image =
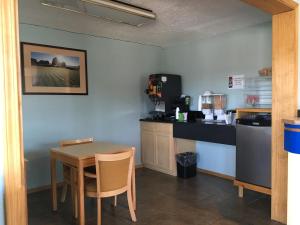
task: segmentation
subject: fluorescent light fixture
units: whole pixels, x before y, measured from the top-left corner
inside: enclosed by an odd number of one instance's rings
[[[157,16],[151,10],[136,6],[126,3],[118,1],[106,0],[41,0],[41,4],[48,6],[57,8],[78,13],[99,18],[120,23],[123,23],[135,26],[141,26],[155,20]]]

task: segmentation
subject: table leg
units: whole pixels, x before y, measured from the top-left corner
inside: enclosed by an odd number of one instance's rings
[[[56,160],[55,158],[51,158],[51,179],[52,195],[52,209],[53,211],[57,211],[57,191],[56,174]]]
[[[77,175],[76,170],[75,168],[71,168],[71,194],[72,200],[73,214],[74,218],[76,218],[77,220],[78,214],[78,206],[77,208],[78,203],[77,199],[76,184],[75,180]]]
[[[85,223],[85,219],[84,202],[84,170],[83,166],[81,162],[79,162],[78,171],[78,188],[77,192],[78,198],[77,196],[78,201],[79,219],[79,225],[84,225]]]

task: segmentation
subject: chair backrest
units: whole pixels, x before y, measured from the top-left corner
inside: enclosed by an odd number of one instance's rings
[[[59,142],[60,147],[65,147],[73,145],[77,145],[82,144],[91,143],[93,142],[93,138],[83,138],[85,139],[81,139],[67,140],[63,140]]]
[[[123,193],[131,187],[131,182],[133,166],[133,159],[135,150],[133,149],[127,151],[111,154],[96,154],[95,156],[97,179],[97,193],[99,197],[107,197],[114,196],[118,194]]]

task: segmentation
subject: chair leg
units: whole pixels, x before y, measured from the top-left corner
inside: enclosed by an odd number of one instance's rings
[[[101,225],[101,219],[102,221],[101,212],[101,199],[99,196],[97,199],[97,225]]]
[[[68,188],[68,184],[66,183],[64,183],[63,186],[61,198],[61,202],[64,203],[66,199],[67,190]]]
[[[117,196],[114,196],[113,202],[113,206],[116,207],[117,207]]]
[[[127,191],[127,196],[129,209],[132,221],[135,222],[137,221],[135,212],[134,207],[132,195],[132,191],[130,187]]]

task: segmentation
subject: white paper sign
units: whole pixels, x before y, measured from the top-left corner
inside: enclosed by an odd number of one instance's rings
[[[244,89],[245,83],[244,75],[229,75],[228,80],[228,89]]]

